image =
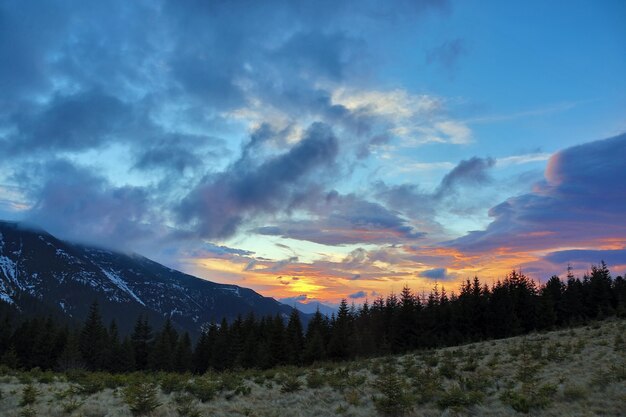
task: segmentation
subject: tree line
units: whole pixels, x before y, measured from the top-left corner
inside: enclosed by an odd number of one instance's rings
[[[317,311],[304,330],[298,311],[294,309],[289,317],[274,316],[256,318],[253,314],[229,322],[225,319],[207,326],[194,346],[188,333],[178,333],[169,318],[157,332],[143,316],[138,317],[132,334],[121,337],[114,321],[105,327],[96,302],[91,307],[83,326],[71,328],[50,317],[21,318],[9,309],[0,309],[0,364],[15,368],[30,369],[36,367],[56,370],[83,369],[115,372],[148,371],[192,372],[203,373],[209,370],[221,371],[238,368],[267,368],[283,365],[306,365],[323,360],[342,360],[403,352],[423,348],[433,348],[489,339],[506,337],[578,324],[615,315],[626,318],[626,280],[620,276],[613,278],[603,261],[580,279],[569,270],[565,281],[554,275],[542,286],[520,272],[514,271],[490,286],[475,278],[464,282],[456,293],[449,294],[437,284],[429,294],[416,294],[406,285],[400,293],[378,298],[357,307],[342,300],[336,313],[329,318]]]

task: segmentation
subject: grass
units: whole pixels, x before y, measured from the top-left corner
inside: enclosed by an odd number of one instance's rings
[[[0,366],[0,415],[4,417],[39,416],[130,417],[134,415],[149,415],[155,417],[245,416],[258,417],[353,416],[484,416],[626,416],[626,320],[613,319],[576,328],[435,350],[342,363],[324,363],[308,368],[287,367],[262,371],[253,370],[203,375],[154,373],[150,374],[135,373],[120,375],[79,371],[65,374],[46,372],[36,369],[21,373]]]

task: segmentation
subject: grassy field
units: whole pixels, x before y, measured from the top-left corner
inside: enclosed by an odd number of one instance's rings
[[[40,371],[18,372],[0,368],[0,416],[80,416],[91,417],[149,415],[160,417],[173,416],[403,416],[451,416],[458,415],[491,416],[535,415],[550,416],[626,416],[626,320],[611,320],[577,328],[448,348],[339,364],[324,364],[311,368],[282,368],[265,371],[248,371],[198,376],[175,374],[135,374],[117,375],[77,372],[62,374]]]

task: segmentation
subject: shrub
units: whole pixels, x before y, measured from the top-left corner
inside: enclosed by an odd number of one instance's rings
[[[431,367],[435,367],[438,365],[439,361],[438,355],[430,353],[426,355],[423,360],[426,365]]]
[[[103,390],[105,387],[103,379],[96,374],[89,373],[78,379],[78,389],[81,394],[88,395],[92,395]]]
[[[350,371],[346,368],[339,368],[333,372],[327,373],[325,377],[329,386],[338,391],[343,391],[348,385],[348,380],[350,376]]]
[[[181,417],[200,417],[201,413],[194,401],[193,395],[178,393],[174,398],[176,405],[176,409],[178,413]]]
[[[449,357],[445,357],[441,363],[439,367],[439,372],[441,376],[449,379],[454,379],[457,375],[456,364],[453,359]]]
[[[165,394],[169,394],[173,392],[179,392],[184,390],[186,382],[186,375],[183,375],[171,373],[163,374],[160,380],[160,385],[161,389]]]
[[[197,378],[186,386],[186,390],[197,398],[202,402],[207,402],[213,399],[216,395],[218,391],[218,384],[206,377],[200,377],[202,378]]]
[[[357,388],[363,386],[367,380],[367,376],[358,374],[352,373],[346,377],[346,378],[345,382],[348,387]]]
[[[220,390],[232,391],[236,389],[243,384],[243,379],[241,376],[234,373],[229,372],[221,374],[220,383]]]
[[[468,391],[474,391],[485,392],[489,388],[493,386],[494,382],[489,373],[479,371],[466,377],[461,377],[459,381],[464,389]]]
[[[309,388],[313,389],[322,387],[325,383],[325,381],[324,376],[317,371],[318,370],[313,370],[307,375],[306,380],[308,388]]]
[[[44,384],[48,384],[54,382],[55,378],[53,373],[49,371],[45,371],[47,372],[42,372],[38,374],[36,378],[38,382]]]
[[[515,411],[525,413],[529,413],[531,407],[531,403],[529,399],[519,391],[507,390],[500,397],[501,401],[506,404],[512,407]]]
[[[478,391],[464,390],[458,385],[453,385],[451,388],[443,392],[437,402],[438,407],[442,409],[450,408],[459,409],[481,403],[484,399],[484,394]]]
[[[546,384],[539,386],[532,384],[523,384],[521,390],[507,390],[501,395],[501,399],[504,403],[509,405],[516,411],[524,413],[528,413],[533,409],[541,409],[548,406],[557,390],[556,386],[551,384]]]
[[[461,370],[465,372],[473,372],[477,369],[478,365],[478,364],[475,358],[471,357],[464,363],[464,364]]]
[[[36,417],[37,415],[36,411],[31,407],[26,407],[19,412],[19,417]]]
[[[398,376],[394,367],[387,366],[375,382],[375,386],[382,396],[373,396],[374,404],[379,413],[383,414],[384,416],[397,417],[406,415],[412,409],[412,399],[408,392],[406,383],[402,378]]]
[[[549,345],[548,344],[546,356],[548,360],[560,362],[566,358],[566,355],[564,350],[559,342],[557,342]]]
[[[424,404],[433,400],[438,396],[442,389],[441,377],[434,371],[430,368],[427,368],[417,373],[412,379],[412,383],[417,392],[417,402],[420,404]]]
[[[300,381],[297,377],[293,376],[288,376],[284,381],[281,386],[281,392],[284,393],[289,393],[297,391],[301,389],[302,385]]]
[[[72,413],[82,406],[84,402],[80,401],[75,398],[69,398],[69,399],[62,403],[61,406],[62,410],[67,414],[71,414]]]
[[[19,403],[19,406],[22,407],[28,406],[34,404],[41,392],[35,388],[32,384],[27,384],[22,391],[22,396]]]
[[[579,400],[586,397],[587,393],[585,388],[579,385],[569,384],[564,387],[563,394],[564,398],[569,401],[574,401]]]
[[[134,416],[151,415],[153,411],[161,405],[157,398],[157,386],[151,383],[143,382],[134,383],[125,388],[123,395],[124,400],[129,407],[131,412]]]
[[[347,403],[353,406],[357,406],[360,404],[360,400],[361,394],[358,389],[353,388],[349,388],[344,391],[344,398]]]
[[[611,377],[616,381],[622,381],[626,380],[626,361],[622,361],[621,363],[611,365],[610,369],[611,373]]]

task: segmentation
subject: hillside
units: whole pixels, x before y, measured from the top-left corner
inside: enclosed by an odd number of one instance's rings
[[[196,335],[202,326],[222,318],[233,319],[239,314],[245,315],[251,311],[258,315],[288,315],[293,308],[280,303],[272,298],[264,297],[252,290],[234,285],[215,283],[173,270],[136,254],[126,254],[62,241],[43,231],[30,228],[17,223],[0,221],[0,300],[15,305],[27,315],[33,309],[55,311],[77,321],[84,319],[92,302],[97,300],[106,323],[115,318],[122,334],[127,334],[139,314],[147,316],[154,325],[159,326],[169,316],[176,327]]]
[[[207,374],[200,377],[172,374],[129,374],[120,376],[75,373],[68,375],[37,372],[15,373],[4,368],[1,380],[0,414],[4,416],[33,415],[61,416],[65,415],[103,417],[132,415],[125,401],[130,390],[126,386],[138,387],[136,381],[159,383],[158,402],[162,403],[152,414],[159,417],[184,415],[189,416],[365,416],[388,415],[425,416],[469,415],[482,416],[511,416],[527,414],[541,416],[624,416],[626,411],[626,319],[591,322],[588,326],[478,343],[444,349],[418,351],[410,354],[342,363],[327,363],[308,368],[288,368],[220,374]],[[30,399],[24,390],[34,392],[32,405],[18,405]]]

